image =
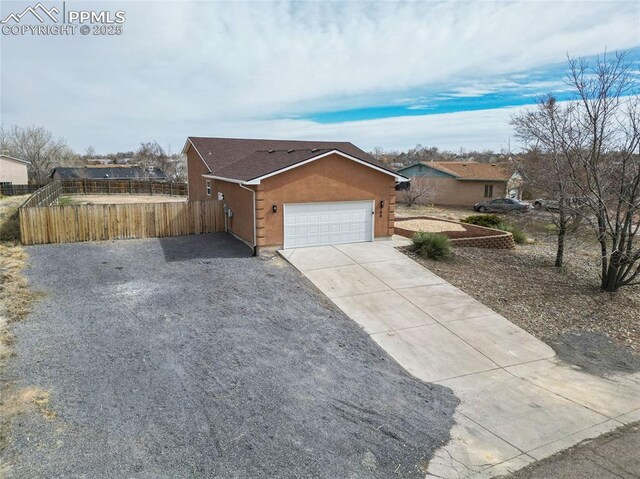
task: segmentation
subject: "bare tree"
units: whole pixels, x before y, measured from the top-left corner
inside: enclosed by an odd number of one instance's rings
[[[640,247],[635,240],[640,226],[640,122],[640,102],[638,77],[626,54],[616,54],[614,59],[608,59],[606,54],[591,64],[585,60],[570,59],[569,83],[577,93],[577,101],[569,107],[572,129],[568,132],[566,149],[573,153],[569,155],[571,175],[575,186],[580,192],[585,204],[595,217],[601,256],[601,289],[612,292],[625,285],[633,284],[640,273]]]
[[[85,151],[85,155],[86,159],[91,159],[96,157],[96,151],[94,147],[90,145],[90,146],[87,147]]]
[[[175,154],[171,156],[173,162],[173,166],[168,177],[171,181],[182,182],[187,182],[187,159],[185,155],[179,154]]]
[[[518,172],[529,185],[545,193],[548,198],[557,204],[557,214],[553,217],[557,230],[557,245],[555,263],[556,268],[563,266],[566,235],[571,223],[577,221],[579,212],[574,200],[575,192],[570,172],[567,150],[563,146],[563,140],[569,126],[569,116],[566,110],[559,107],[555,98],[549,95],[539,100],[535,109],[523,112],[512,117],[511,122],[515,129],[516,137],[530,150],[528,155],[513,158]]]
[[[554,118],[563,119],[552,124],[557,147],[562,153],[562,161],[567,163],[560,169],[570,180],[570,188],[576,193],[576,201],[588,211],[596,230],[601,260],[601,289],[612,292],[617,291],[621,286],[636,284],[640,271],[640,247],[635,239],[640,227],[640,98],[638,90],[638,78],[625,54],[617,54],[612,58],[605,55],[590,63],[583,59],[569,59],[568,83],[575,93],[575,99],[555,108]]]
[[[35,126],[24,128],[13,126],[7,130],[2,129],[0,136],[3,144],[2,149],[7,151],[10,156],[30,161],[29,170],[30,178],[38,183],[44,183],[52,169],[57,166],[70,166],[78,164],[78,157],[62,138],[55,139],[51,132],[42,127]]]
[[[160,169],[166,176],[169,181],[186,181],[186,157],[180,154],[175,154],[171,155],[166,153],[164,149],[155,141],[149,142],[141,143],[139,149],[135,152],[134,157],[137,164],[142,167],[147,175],[149,174],[151,169],[156,168]]]
[[[435,193],[435,183],[428,178],[424,177],[413,177],[406,189],[400,190],[397,195],[397,201],[404,204],[407,206],[412,206],[416,204],[425,204],[432,200]]]
[[[164,172],[162,165],[164,168],[167,159],[167,155],[157,141],[153,141],[151,142],[143,142],[135,153],[134,158],[135,162],[143,169],[145,176],[149,176],[150,171],[154,168],[159,168]]]

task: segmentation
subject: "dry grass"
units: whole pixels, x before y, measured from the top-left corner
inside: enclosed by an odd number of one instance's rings
[[[56,413],[48,408],[49,404],[49,392],[36,388],[25,388],[14,393],[3,401],[2,415],[10,418],[26,412],[35,411],[39,412],[44,418],[51,419],[56,417]]]
[[[119,194],[109,195],[104,195],[66,195],[60,198],[59,204],[85,205],[90,204],[125,204],[154,203],[177,202],[183,202],[187,201],[187,196],[145,195],[133,195],[127,194],[117,195]]]
[[[0,198],[0,241],[16,243],[20,241],[20,236],[18,216],[18,209],[21,204],[25,202],[29,195],[19,195],[21,196],[5,197]]]
[[[35,301],[42,295],[30,290],[28,282],[23,271],[27,264],[27,255],[25,251],[19,244],[19,226],[17,218],[17,209],[26,200],[27,196],[0,198],[0,370],[4,369],[4,362],[12,353],[12,347],[14,340],[9,328],[11,323],[25,319],[29,313]],[[31,388],[14,391],[11,384],[3,381],[0,393],[0,451],[6,444],[10,430],[10,422],[16,415],[33,410],[38,410],[45,418],[51,418],[56,415],[47,408],[49,394],[42,390]],[[4,474],[0,466],[0,478]]]
[[[9,243],[0,243],[0,284],[2,288],[0,292],[0,313],[9,323],[22,320],[26,318],[30,311],[34,301],[39,298],[40,294],[30,290],[27,279],[22,272],[26,265],[27,257],[26,253],[21,246]]]
[[[26,266],[27,260],[27,255],[25,251],[19,244],[19,226],[17,218],[17,208],[25,201],[28,196],[18,196],[14,197],[7,197],[0,199],[0,230],[3,234],[0,238],[0,286],[0,317],[4,318],[3,322],[7,324],[24,319],[30,311],[31,306],[39,294],[30,291],[27,280],[23,274],[23,270]],[[5,332],[1,332],[1,336],[5,337]]]

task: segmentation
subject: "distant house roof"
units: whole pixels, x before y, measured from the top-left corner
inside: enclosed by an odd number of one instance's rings
[[[6,155],[2,154],[1,153],[0,158],[7,160],[13,161],[25,164],[27,165],[32,163],[29,161],[13,157]]]
[[[513,173],[507,166],[494,163],[466,162],[419,162],[398,170],[399,174],[416,165],[422,165],[450,175],[459,180],[494,181],[506,181],[510,179]]]
[[[325,156],[336,153],[395,177],[399,181],[407,181],[404,177],[369,155],[365,152],[349,142],[277,140],[189,137],[184,145],[183,154],[192,146],[208,168],[210,172],[208,176],[240,182],[259,182],[261,178],[273,175]]]
[[[50,175],[52,179],[57,172],[60,179],[135,179],[139,178],[144,179],[152,179],[161,180],[166,179],[166,174],[157,168],[146,170],[140,166],[96,165],[95,166],[79,167],[58,167],[54,168]]]

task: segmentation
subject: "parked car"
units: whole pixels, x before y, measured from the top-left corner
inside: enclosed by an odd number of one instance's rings
[[[474,205],[474,210],[481,212],[525,212],[532,208],[530,204],[515,199],[507,198],[499,198],[489,201],[485,201],[479,202]]]
[[[597,203],[596,199],[585,196],[572,196],[566,198],[564,205],[567,210],[575,212],[591,204]],[[543,198],[539,198],[533,202],[533,206],[537,209],[554,212],[558,212],[560,209],[560,202],[557,200],[552,200]]]
[[[533,203],[534,208],[547,211],[559,211],[559,202],[556,200],[552,200],[541,198],[537,198]]]

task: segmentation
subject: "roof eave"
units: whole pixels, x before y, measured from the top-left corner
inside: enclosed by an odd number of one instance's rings
[[[192,146],[196,153],[198,155],[209,172],[211,172],[211,169],[204,159],[204,158],[199,151],[193,142],[192,143],[191,137],[187,137],[187,139],[184,146],[183,145],[182,154],[186,156],[189,146]]]
[[[243,180],[218,176],[217,175],[205,173],[201,175],[205,178],[228,182],[239,184],[250,184]]]
[[[26,164],[31,164],[31,162],[30,161],[17,158],[6,155],[0,155],[3,158],[10,160],[15,161]]]
[[[406,169],[416,166],[424,166],[433,170],[449,175],[455,179],[459,179],[460,175],[450,170],[445,169],[444,167],[440,167],[436,165],[431,164],[427,162],[416,162],[416,163],[400,169],[397,171],[403,171]]]
[[[493,182],[509,181],[509,178],[502,179],[496,178],[469,178],[459,177],[455,179],[461,181],[495,181]]]
[[[336,149],[331,150],[298,162],[294,164],[251,179],[243,182],[243,184],[250,185],[258,185],[263,180],[309,163],[333,154],[337,154],[351,160],[395,178],[396,182],[408,182],[409,178],[392,171],[382,168],[381,168],[366,161],[353,156]]]

